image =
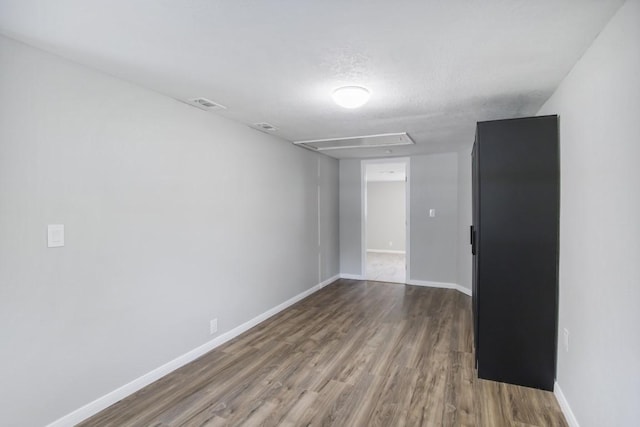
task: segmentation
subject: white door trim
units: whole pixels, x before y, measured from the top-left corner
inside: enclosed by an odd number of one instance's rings
[[[366,281],[366,259],[367,245],[366,232],[367,220],[366,209],[367,205],[366,182],[366,167],[368,164],[393,163],[404,163],[406,170],[405,201],[405,214],[406,220],[405,235],[406,270],[405,283],[410,280],[410,202],[410,157],[398,157],[396,158],[386,158],[361,160],[361,169],[360,173],[361,177],[360,181],[361,185],[361,277]]]

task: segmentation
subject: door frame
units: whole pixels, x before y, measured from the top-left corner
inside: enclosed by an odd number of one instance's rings
[[[371,164],[390,163],[404,163],[406,176],[405,187],[405,263],[406,267],[405,284],[410,281],[410,180],[410,157],[395,157],[391,158],[365,159],[361,160],[361,169],[360,173],[361,183],[361,278],[366,281],[367,238],[367,193],[366,170],[367,165]]]

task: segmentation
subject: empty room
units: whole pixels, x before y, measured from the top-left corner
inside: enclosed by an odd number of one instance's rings
[[[0,427],[131,426],[510,426],[629,427],[640,421],[640,167],[640,0],[316,1],[0,0]]]

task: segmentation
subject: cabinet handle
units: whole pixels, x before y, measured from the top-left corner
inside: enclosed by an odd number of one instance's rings
[[[470,228],[470,240],[472,255],[476,255],[476,247],[475,230],[473,225],[471,225]]]

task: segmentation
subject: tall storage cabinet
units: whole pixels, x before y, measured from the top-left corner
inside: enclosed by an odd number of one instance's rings
[[[473,224],[471,230],[473,261],[473,311],[476,364],[479,378],[487,379],[548,390],[553,390],[556,368],[558,293],[559,189],[559,153],[557,115],[482,122],[477,123],[476,138],[472,154],[473,198]]]

